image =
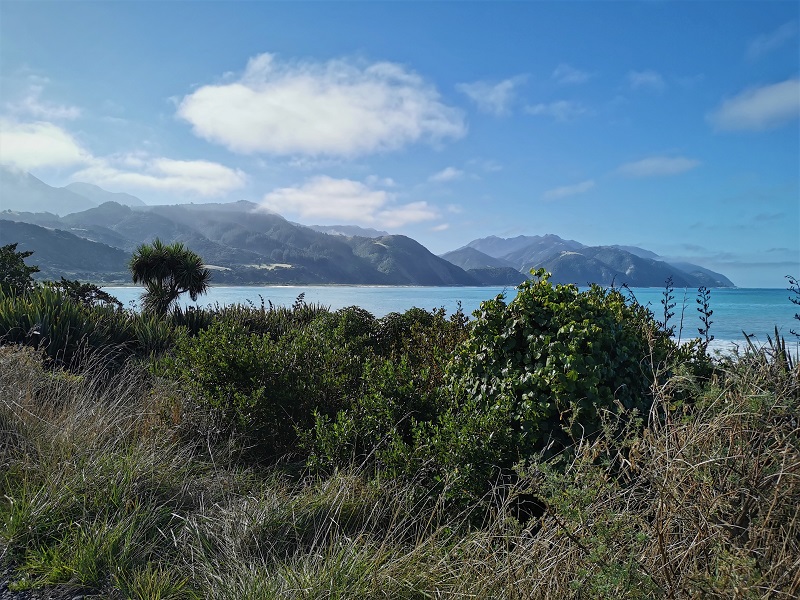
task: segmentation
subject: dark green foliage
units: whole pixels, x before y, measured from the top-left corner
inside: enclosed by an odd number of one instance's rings
[[[786,276],[789,282],[789,286],[788,290],[793,294],[788,298],[794,305],[800,306],[800,282],[795,278],[791,276]],[[800,332],[792,329],[790,332],[793,335],[800,338]],[[800,313],[795,313],[794,318],[800,321]]]
[[[665,359],[671,345],[646,308],[628,304],[618,290],[606,290],[595,286],[582,293],[573,285],[552,285],[544,271],[535,272],[536,279],[522,284],[515,299],[508,304],[501,296],[481,304],[468,341],[457,351],[450,369],[452,405],[430,434],[438,460],[446,460],[449,466],[471,469],[484,480],[492,466],[509,467],[517,460],[560,453],[582,438],[593,436],[602,429],[603,413],[647,413],[652,403],[651,386],[655,366]]]
[[[104,291],[97,285],[90,283],[86,283],[75,280],[69,280],[61,277],[59,282],[48,282],[47,285],[60,291],[74,302],[82,304],[88,307],[107,305],[116,307],[121,309],[123,305],[118,299]]]
[[[669,324],[670,320],[675,314],[673,310],[676,306],[674,292],[674,286],[672,277],[671,276],[666,279],[664,292],[662,294],[661,302],[663,310],[663,321],[658,323],[663,330],[668,333],[670,337],[673,337],[675,333],[675,326]]]
[[[299,324],[271,336],[266,332],[250,332],[241,319],[244,310],[230,314],[231,318],[219,318],[193,338],[185,336],[178,340],[173,358],[166,362],[166,373],[183,381],[201,403],[217,411],[224,425],[244,434],[260,456],[275,456],[296,451],[297,433],[312,427],[314,411],[331,416],[361,389],[364,362],[370,354],[367,328],[373,317],[360,309],[345,309],[333,313],[322,312],[308,324]],[[294,309],[300,322],[309,309],[302,304]],[[292,315],[277,311],[265,311],[264,316],[271,314],[286,318]]]
[[[114,339],[117,332],[113,326],[114,310],[105,308],[92,309],[71,301],[58,290],[47,287],[37,287],[21,295],[0,295],[0,337],[4,343],[24,344],[43,350],[50,359],[70,366],[92,348],[116,346],[125,339]]]
[[[316,467],[344,466],[354,459],[367,462],[398,475],[416,476],[420,468],[416,450],[428,442],[422,429],[424,425],[435,422],[446,405],[445,368],[457,346],[465,340],[468,332],[466,319],[460,310],[448,318],[443,308],[428,312],[417,307],[402,313],[391,313],[376,322],[374,329],[374,356],[365,362],[362,377],[363,384],[360,394],[353,396],[347,405],[333,417],[317,412],[314,429],[303,436],[304,447],[310,452],[310,463]]]
[[[159,239],[155,239],[152,244],[141,244],[131,258],[129,265],[134,283],[142,283],[146,289],[143,299],[144,310],[159,315],[165,315],[178,299],[181,294],[188,292],[192,300],[196,301],[199,295],[207,291],[211,272],[205,268],[201,257],[178,242],[168,245],[163,244]]]
[[[32,273],[33,274],[39,271],[38,267],[25,264],[24,259],[29,257],[34,253],[31,251],[17,251],[17,242],[0,247],[0,292],[7,294],[21,294],[33,287]]]
[[[90,306],[73,300],[58,287],[38,286],[21,295],[0,293],[0,344],[21,344],[42,350],[49,360],[74,368],[99,355],[107,365],[119,365],[130,357],[145,357],[163,352],[173,344],[175,329],[167,322],[151,315],[122,311],[111,305]]]
[[[710,343],[714,339],[714,335],[710,333],[710,328],[713,321],[709,320],[713,314],[713,311],[710,307],[710,301],[711,293],[709,288],[702,286],[698,289],[698,296],[696,300],[698,305],[697,310],[700,314],[700,319],[704,327],[697,328],[702,340],[705,351]]]
[[[359,307],[348,307],[333,312],[298,301],[291,309],[232,307],[221,310],[208,327],[199,328],[195,337],[181,336],[170,358],[161,363],[165,375],[183,381],[199,402],[216,412],[223,427],[243,434],[261,457],[272,457],[287,453],[311,454],[315,466],[332,466],[353,455],[364,456],[389,439],[404,445],[414,440],[413,423],[434,419],[438,411],[436,399],[442,387],[444,367],[456,345],[465,338],[466,326],[462,312],[447,318],[443,310],[428,312],[418,308],[378,320]]]

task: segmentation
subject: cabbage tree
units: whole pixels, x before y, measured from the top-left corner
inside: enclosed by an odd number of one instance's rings
[[[176,302],[181,294],[188,292],[192,300],[196,301],[199,295],[206,293],[209,285],[210,271],[206,269],[200,256],[187,248],[180,241],[166,246],[157,237],[152,244],[142,244],[136,250],[128,263],[134,283],[140,283],[146,288],[142,298],[144,311],[164,316]]]

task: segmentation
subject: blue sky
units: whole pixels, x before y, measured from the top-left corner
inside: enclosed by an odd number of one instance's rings
[[[800,9],[797,2],[375,2],[1,2],[0,7],[0,161],[28,171],[53,186],[86,180],[109,190],[133,193],[148,203],[250,200],[302,224],[354,224],[410,235],[438,254],[480,237],[553,233],[589,244],[631,244],[721,271],[742,287],[785,287],[784,274],[800,275]]]

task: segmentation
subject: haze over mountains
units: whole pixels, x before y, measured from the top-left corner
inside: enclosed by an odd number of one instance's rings
[[[661,287],[669,276],[676,287],[730,287],[734,284],[724,276],[694,264],[665,262],[647,249],[625,246],[590,247],[555,235],[481,238],[438,258],[410,237],[349,225],[304,227],[246,201],[220,204],[185,204],[149,206],[133,195],[109,192],[92,184],[78,183],[55,189],[27,173],[0,168],[0,244],[19,242],[19,249],[36,252],[28,262],[39,266],[45,278],[67,277],[104,282],[129,281],[126,263],[134,248],[157,237],[166,242],[180,241],[199,254],[214,272],[213,281],[222,284],[319,283],[405,285],[516,285],[525,279],[530,269],[542,267],[553,273],[553,280],[560,283],[645,286]]]
[[[733,283],[723,275],[694,264],[683,262],[672,263],[665,261],[652,252],[642,248],[627,246],[586,246],[574,240],[563,239],[552,234],[541,236],[521,236],[506,239],[493,236],[476,240],[457,250],[446,253],[442,257],[462,267],[471,269],[509,267],[524,273],[537,268],[543,268],[552,273],[552,281],[559,283],[575,283],[582,285],[589,283],[597,283],[602,285],[625,284],[636,287],[660,287],[671,276],[675,287],[734,287]]]

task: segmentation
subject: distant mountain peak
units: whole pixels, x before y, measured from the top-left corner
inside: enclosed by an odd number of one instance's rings
[[[7,210],[35,213],[47,212],[62,216],[70,213],[82,211],[97,206],[96,202],[84,196],[63,188],[53,188],[29,173],[21,170],[0,166],[0,209]]]
[[[110,192],[96,185],[84,182],[73,182],[62,188],[87,198],[97,204],[101,204],[105,202],[112,201],[122,205],[131,206],[145,206],[146,204],[139,198],[130,194],[121,192]]]
[[[490,236],[473,241],[465,246],[441,256],[464,268],[485,268],[499,265],[496,261],[503,261],[525,274],[533,268],[544,268],[552,273],[554,282],[585,285],[591,282],[605,285],[627,283],[634,286],[649,287],[660,287],[671,276],[676,287],[696,287],[702,285],[710,287],[733,287],[732,282],[724,276],[694,264],[678,262],[667,262],[655,253],[639,247],[618,245],[588,246],[574,240],[566,239],[554,234],[519,236],[513,238]]]

